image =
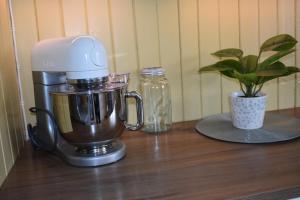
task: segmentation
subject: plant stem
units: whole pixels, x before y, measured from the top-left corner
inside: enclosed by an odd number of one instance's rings
[[[261,84],[258,89],[254,94],[255,97],[261,90],[264,84]]]
[[[246,96],[246,92],[244,91],[243,86],[241,82],[242,81],[239,81],[240,87],[245,96]]]
[[[253,88],[252,94],[254,95],[252,96],[255,96],[255,92],[257,87],[256,83]]]
[[[253,89],[252,85],[246,85],[246,97],[251,97],[252,91],[252,87]]]

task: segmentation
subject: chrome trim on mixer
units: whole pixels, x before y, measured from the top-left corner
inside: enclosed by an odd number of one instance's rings
[[[110,151],[105,154],[83,154],[74,150],[74,147],[67,145],[63,145],[59,147],[61,151],[57,153],[62,156],[69,164],[76,166],[87,167],[91,167],[108,164],[116,162],[121,159],[126,155],[126,146],[124,143],[117,139],[118,140],[114,140],[115,144],[114,148],[110,149]]]
[[[33,71],[32,73],[34,85],[35,84],[50,85],[48,86],[62,84],[66,83],[66,76],[64,72],[47,72]]]
[[[71,79],[67,80],[67,83],[75,87],[75,88],[84,89],[91,89],[96,88],[104,84],[108,81],[108,77],[107,76],[105,77],[89,79]]]

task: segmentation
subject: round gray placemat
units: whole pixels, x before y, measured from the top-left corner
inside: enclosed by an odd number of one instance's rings
[[[198,132],[204,135],[215,139],[232,142],[245,143],[270,143],[290,140],[296,138],[300,136],[300,119],[291,116],[283,115],[276,113],[272,113],[266,112],[265,117],[264,125],[261,129],[247,130],[240,129],[233,127],[231,120],[231,116],[229,113],[214,115],[206,117],[198,122],[195,127]]]

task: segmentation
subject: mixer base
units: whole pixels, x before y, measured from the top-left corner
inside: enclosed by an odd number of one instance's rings
[[[107,152],[98,154],[98,153],[95,154],[94,152],[90,153],[84,153],[80,152],[74,148],[74,147],[67,144],[63,144],[59,145],[58,150],[59,155],[63,157],[68,163],[74,166],[87,167],[92,167],[97,166],[104,165],[116,162],[125,156],[126,152],[126,145],[119,140],[115,140],[114,143],[113,148],[112,148]]]

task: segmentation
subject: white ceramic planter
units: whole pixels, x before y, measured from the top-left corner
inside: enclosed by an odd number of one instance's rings
[[[248,98],[242,97],[244,93],[240,92],[235,92],[231,94],[231,109],[232,121],[233,125],[237,128],[244,129],[257,129],[262,127],[264,119],[266,103],[266,96],[264,93],[260,93],[257,97],[252,97]]]

